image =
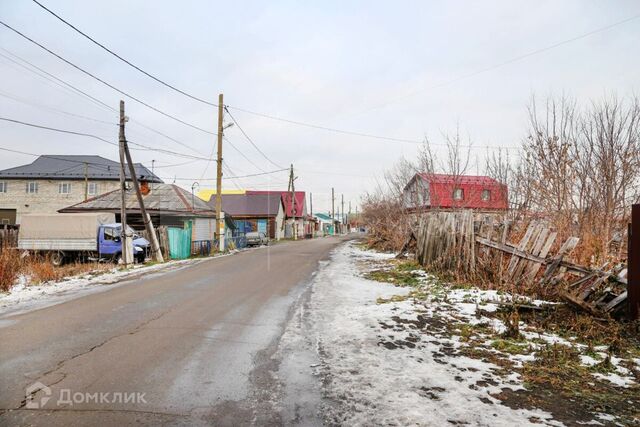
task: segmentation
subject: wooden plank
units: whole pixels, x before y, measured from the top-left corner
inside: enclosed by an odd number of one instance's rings
[[[528,227],[523,237],[519,243],[516,248],[522,253],[526,253],[525,250],[532,235],[537,226],[535,223],[531,223]],[[511,279],[520,260],[520,258],[518,255],[514,254],[511,259],[507,268],[507,276]]]
[[[607,303],[603,309],[605,312],[609,312],[613,310],[627,299],[627,291],[624,291],[619,295],[608,303]]]
[[[543,246],[540,251],[537,255],[541,258],[546,258],[557,236],[557,232],[551,232],[548,236]],[[537,274],[543,263],[532,263],[531,267],[528,271],[525,280],[530,283],[534,280]]]

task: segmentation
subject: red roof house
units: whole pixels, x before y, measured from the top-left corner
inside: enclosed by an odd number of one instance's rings
[[[485,176],[476,176],[464,175],[458,176],[445,174],[417,173],[403,189],[403,203],[406,208],[412,210],[420,208],[434,208],[451,209],[463,208],[487,211],[504,210],[508,209],[508,190],[507,186],[492,178]]]
[[[293,215],[293,206],[291,192],[287,191],[249,190],[247,189],[246,194],[278,194],[281,196],[284,207],[286,218],[291,218],[295,216],[295,218],[304,218],[306,215],[306,193],[303,191],[295,191],[295,215]]]

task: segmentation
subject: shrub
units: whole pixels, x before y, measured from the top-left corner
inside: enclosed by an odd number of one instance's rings
[[[15,283],[20,273],[22,261],[18,252],[18,251],[7,248],[4,249],[0,248],[0,291],[8,292]]]

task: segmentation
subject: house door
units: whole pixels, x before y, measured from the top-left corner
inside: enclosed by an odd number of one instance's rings
[[[264,233],[266,236],[267,232],[267,219],[258,219],[257,224],[257,231],[260,232]]]

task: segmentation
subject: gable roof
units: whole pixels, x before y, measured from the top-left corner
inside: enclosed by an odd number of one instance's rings
[[[432,183],[449,184],[468,184],[491,185],[501,185],[498,181],[488,176],[468,175],[458,175],[429,173],[421,172],[416,175]]]
[[[191,216],[215,217],[215,211],[207,203],[196,197],[192,197],[191,193],[173,184],[161,184],[155,185],[147,195],[143,195],[145,207],[150,214],[156,213]],[[59,210],[59,212],[80,212],[95,211],[119,213],[121,205],[120,196],[120,189],[102,194],[77,204]],[[128,212],[140,212],[135,191],[131,190],[126,192],[125,199],[125,205]]]
[[[29,164],[0,171],[0,178],[29,179],[85,179],[85,164],[87,178],[93,180],[119,180],[120,163],[95,155],[42,155]],[[144,177],[148,182],[160,183],[164,182],[140,163],[135,163],[134,167],[139,178]],[[129,179],[129,171],[127,167],[125,176]]]
[[[292,199],[291,192],[287,191],[280,191],[258,190],[247,190],[246,194],[264,194],[279,195],[282,199],[283,205],[285,209],[285,217],[293,217],[292,213],[293,209]],[[306,210],[305,202],[306,198],[306,193],[303,191],[295,191],[296,217],[303,217]]]
[[[237,217],[273,217],[277,216],[282,202],[280,194],[222,194],[222,210],[232,216]],[[213,208],[215,207],[215,196],[212,196],[207,204]]]

